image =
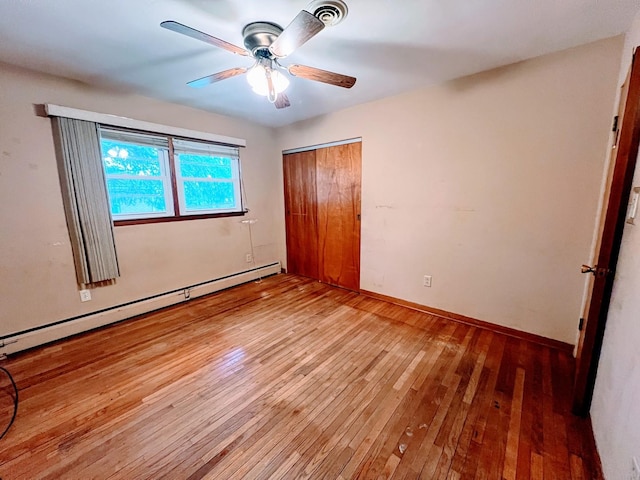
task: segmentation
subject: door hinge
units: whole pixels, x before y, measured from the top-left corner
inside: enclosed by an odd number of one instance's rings
[[[580,318],[579,320],[579,324],[578,329],[580,331],[582,331],[584,327],[584,318]]]
[[[618,128],[619,118],[620,117],[616,115],[613,120],[612,132],[617,132]]]

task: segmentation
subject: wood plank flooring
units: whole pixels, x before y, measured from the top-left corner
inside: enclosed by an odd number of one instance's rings
[[[12,372],[20,390],[20,408],[15,424],[0,444],[0,476],[3,480],[26,479],[344,479],[593,479],[600,478],[589,422],[569,414],[574,363],[566,353],[464,324],[457,323],[291,275],[279,275],[66,340],[11,357],[2,364]]]

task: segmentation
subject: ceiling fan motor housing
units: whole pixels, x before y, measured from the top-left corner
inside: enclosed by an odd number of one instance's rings
[[[254,55],[258,52],[264,52],[268,51],[268,48],[283,31],[282,27],[274,23],[268,22],[254,22],[245,26],[242,33],[245,47]]]
[[[312,13],[317,18],[321,20],[327,27],[337,25],[342,22],[348,13],[348,8],[345,2],[341,0],[314,0],[304,9]]]

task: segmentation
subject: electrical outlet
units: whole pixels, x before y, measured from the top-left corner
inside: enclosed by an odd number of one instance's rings
[[[84,289],[79,291],[81,302],[86,302],[91,300],[91,292],[88,290]]]
[[[640,480],[640,460],[638,457],[634,457],[633,459],[632,457],[632,467],[631,480]]]
[[[426,287],[431,287],[432,285],[432,276],[430,275],[425,275],[423,281],[423,286]]]
[[[253,257],[252,254],[248,253],[245,258],[247,263],[251,263],[253,261]]]

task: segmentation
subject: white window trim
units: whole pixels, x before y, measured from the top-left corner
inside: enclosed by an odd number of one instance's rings
[[[159,124],[113,115],[60,106],[55,104],[44,104],[45,110],[48,116],[71,118],[93,122],[100,124],[121,127],[136,130],[140,130],[155,133],[160,133],[178,137],[182,137],[207,141],[239,147],[246,147],[246,140],[238,138],[176,127]]]

